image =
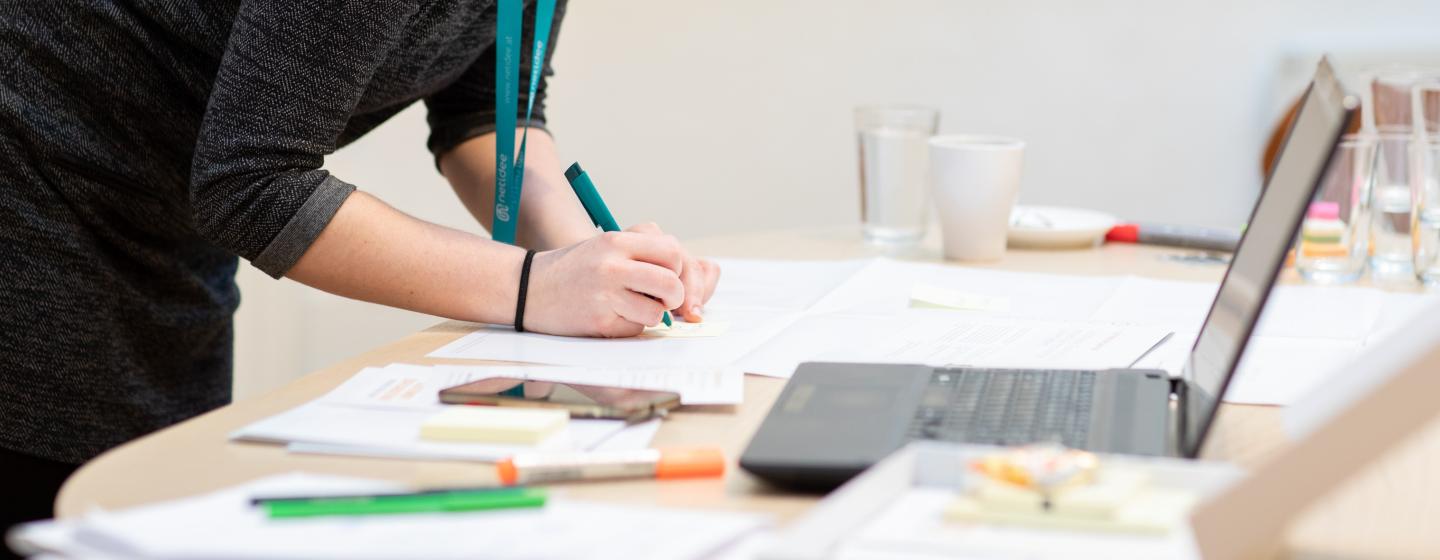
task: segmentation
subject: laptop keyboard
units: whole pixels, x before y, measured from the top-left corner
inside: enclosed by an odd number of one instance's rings
[[[1096,376],[1094,371],[1056,370],[1014,370],[971,368],[935,370],[909,430],[909,438],[1000,445],[1015,445],[1039,442],[1056,442],[1072,447],[1084,447],[1087,439]]]

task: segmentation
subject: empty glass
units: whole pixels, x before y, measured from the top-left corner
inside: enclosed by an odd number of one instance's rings
[[[1353,281],[1361,276],[1366,262],[1369,220],[1368,195],[1371,187],[1375,158],[1375,141],[1369,137],[1348,134],[1338,145],[1332,162],[1303,220],[1296,253],[1296,268],[1305,280],[1320,283],[1340,283]]]
[[[928,140],[938,129],[939,112],[931,108],[912,106],[881,106],[856,108],[855,118],[859,147],[859,163],[862,219],[864,236],[869,243],[891,246],[916,244],[923,237],[927,221],[928,199],[927,177],[928,167]]]

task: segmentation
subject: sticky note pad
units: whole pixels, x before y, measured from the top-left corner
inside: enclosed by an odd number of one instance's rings
[[[562,429],[568,424],[569,414],[566,410],[478,406],[452,406],[424,420],[420,432],[421,439],[434,441],[532,444],[537,443]]]
[[[654,327],[647,327],[640,336],[645,337],[668,338],[692,338],[715,337],[725,334],[729,327],[727,322],[708,321],[697,323],[675,321],[672,326],[659,325]]]
[[[1126,469],[1106,469],[1093,485],[1064,489],[1051,496],[1051,507],[1045,508],[1043,496],[1036,492],[1002,483],[989,481],[978,483],[971,493],[960,496],[946,508],[944,516],[948,521],[1023,526],[1037,528],[1119,533],[1162,534],[1182,525],[1198,497],[1188,490],[1160,487],[1152,483],[1145,472]]]
[[[910,300],[910,308],[925,308],[976,311],[990,311],[1001,312],[1008,311],[1010,307],[1010,302],[1008,298],[960,292],[927,284],[915,284],[912,288]]]

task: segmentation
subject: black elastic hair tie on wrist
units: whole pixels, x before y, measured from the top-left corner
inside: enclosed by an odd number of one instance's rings
[[[514,322],[514,329],[518,332],[525,332],[524,325],[524,317],[528,288],[528,283],[532,262],[536,252],[533,250],[527,250],[522,266],[519,282],[519,286],[515,317]]]

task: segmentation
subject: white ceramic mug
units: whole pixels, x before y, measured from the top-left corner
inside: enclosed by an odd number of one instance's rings
[[[1009,218],[1018,193],[1022,167],[1023,141],[1004,137],[965,135],[934,136],[929,142],[932,189],[941,224],[943,251],[947,259],[970,261],[994,261],[1002,258],[1005,250]]]

